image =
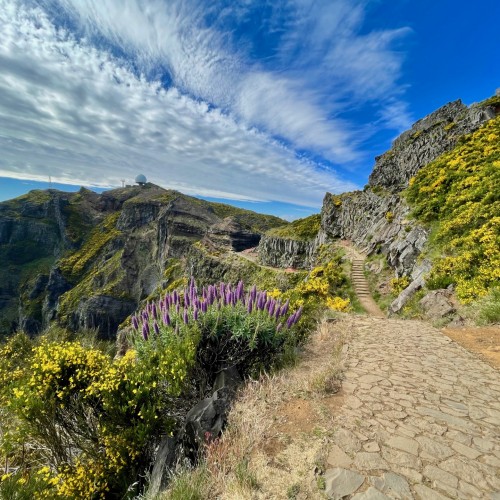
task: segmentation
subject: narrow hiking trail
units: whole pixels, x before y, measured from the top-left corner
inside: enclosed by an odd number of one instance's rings
[[[385,315],[371,296],[368,284],[364,274],[364,260],[359,256],[352,260],[352,266],[351,277],[354,288],[360,302],[369,315],[382,318],[386,316]]]
[[[500,499],[500,372],[425,322],[386,318],[371,296],[364,273],[364,256],[344,241],[345,252],[353,262],[351,276],[355,290],[368,315],[344,314],[335,322],[322,324],[305,349],[301,362],[275,382],[271,382],[262,390],[264,402],[255,399],[246,411],[253,412],[259,407],[259,422],[265,422],[250,463],[255,467],[259,490],[247,495],[231,494],[222,498],[348,499],[365,500],[403,499],[429,500],[452,499]],[[341,380],[341,388],[336,394],[314,391],[311,387],[321,386],[331,378],[333,382]],[[343,353],[332,358],[332,352]],[[341,350],[335,338],[340,339]]]
[[[329,469],[325,472],[326,492],[331,499],[351,495],[358,500],[393,498],[409,499],[474,498],[500,498],[500,373],[424,322],[352,316],[344,319],[350,332],[343,384],[344,404],[334,419],[335,429],[328,459]]]
[[[351,247],[348,253],[352,260],[352,280],[358,298],[371,317],[353,316],[346,318],[352,335],[347,342],[348,351],[342,388],[345,399],[341,410],[335,418],[336,430],[328,459],[329,470],[325,474],[327,495],[334,499],[350,495],[358,500],[383,499],[500,498],[500,373],[425,322],[387,319],[371,296],[364,273],[364,257]]]

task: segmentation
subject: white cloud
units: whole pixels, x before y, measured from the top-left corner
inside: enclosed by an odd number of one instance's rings
[[[391,47],[409,32],[406,28],[367,33],[361,32],[369,0],[279,0],[266,5],[274,12],[270,18],[261,19],[268,30],[279,29],[280,33],[270,64],[252,57],[252,44],[236,44],[230,26],[243,22],[257,3],[240,1],[208,3],[204,0],[106,0],[45,0],[55,8],[63,8],[88,36],[100,35],[129,54],[134,54],[142,68],[153,72],[158,64],[167,68],[176,87],[222,108],[250,126],[257,126],[265,132],[284,139],[299,149],[310,149],[332,162],[343,163],[350,162],[359,157],[359,132],[337,117],[339,113],[364,102],[378,102],[382,109],[388,100],[399,100],[400,88],[397,83],[400,76],[402,55]]]
[[[42,9],[23,6],[12,0],[0,0],[0,150],[0,175],[25,179],[46,180],[49,174],[54,182],[104,186],[120,185],[120,178],[132,179],[140,170],[152,181],[193,194],[247,200],[272,200],[318,207],[326,190],[339,191],[354,188],[352,184],[340,180],[330,171],[316,168],[315,164],[297,158],[293,152],[257,130],[172,88],[165,90],[158,84],[136,76],[131,70],[108,54],[72,38],[65,30],[55,28]]]

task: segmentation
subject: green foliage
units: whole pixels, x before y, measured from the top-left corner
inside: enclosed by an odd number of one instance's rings
[[[172,417],[172,399],[180,395],[184,387],[184,381],[195,359],[197,334],[191,329],[169,339],[168,348],[159,351],[150,349],[130,350],[123,358],[114,360],[108,355],[92,347],[85,347],[79,341],[51,340],[44,339],[36,344],[22,335],[15,335],[0,351],[0,399],[2,436],[1,451],[18,467],[23,478],[35,477],[44,484],[50,498],[93,498],[105,493],[122,496],[128,485],[134,482],[139,466],[144,466],[153,436],[173,432],[176,420]],[[31,451],[21,453],[25,448]]]
[[[275,216],[263,214],[225,204],[215,202],[211,202],[188,196],[176,191],[169,191],[154,198],[164,204],[167,204],[178,199],[188,200],[190,204],[194,204],[211,211],[221,218],[232,217],[241,225],[257,233],[262,233],[274,227],[286,224],[286,221]],[[127,200],[128,203],[134,200]]]
[[[267,235],[275,237],[297,240],[307,241],[315,238],[320,230],[321,220],[321,214],[315,214],[308,217],[296,220],[284,226],[274,228],[267,232]]]
[[[433,269],[427,282],[429,288],[440,288],[454,283],[458,298],[465,304],[487,294],[490,289],[499,286],[500,282],[500,187],[500,116],[487,123],[476,132],[465,137],[457,147],[421,169],[411,181],[405,196],[413,208],[413,215],[422,222],[435,225]]]
[[[397,296],[398,295],[405,289],[409,286],[410,282],[410,278],[406,276],[402,276],[404,277],[395,278],[391,279],[390,284],[390,288],[392,292],[393,293]]]
[[[483,325],[490,324],[500,324],[500,288],[495,288],[490,290],[489,294],[479,300],[474,306],[476,310],[476,314],[478,323]]]
[[[194,470],[185,470],[173,477],[169,485],[169,489],[167,493],[160,498],[163,500],[204,500],[208,498],[205,491],[206,479],[206,472],[203,467],[199,467]]]
[[[69,280],[75,282],[79,280],[89,268],[93,261],[99,254],[106,244],[115,239],[122,233],[115,227],[119,216],[119,211],[110,215],[98,226],[92,231],[84,245],[77,251],[60,261],[60,267],[62,272],[67,276]]]

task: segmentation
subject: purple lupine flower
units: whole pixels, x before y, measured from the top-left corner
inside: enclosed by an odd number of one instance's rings
[[[158,334],[160,333],[159,326],[156,320],[155,320],[153,324],[153,328],[156,335],[160,335]]]
[[[250,296],[251,296],[251,300],[254,301],[256,300],[257,293],[257,289],[256,285],[253,285],[251,289]]]
[[[296,324],[299,320],[302,314],[303,310],[303,306],[300,306],[298,310],[295,314],[296,318],[295,317],[295,322]]]
[[[190,301],[189,294],[188,296],[187,290],[185,290],[184,295],[184,303],[185,307],[189,307],[191,302]]]
[[[144,340],[147,341],[149,337],[150,332],[148,323],[146,322],[144,322],[142,328],[142,335]]]
[[[225,295],[225,285],[222,281],[219,286],[219,292],[221,297],[224,297]]]
[[[132,322],[133,328],[137,331],[139,328],[139,323],[137,318],[136,315],[133,315],[132,318]]]
[[[198,319],[198,310],[196,307],[193,312],[193,317],[194,321],[197,321]]]
[[[202,301],[201,307],[202,311],[204,314],[207,313],[207,303],[205,300],[203,303]]]
[[[250,314],[252,313],[253,307],[253,303],[250,299],[248,302],[247,308],[247,312]]]
[[[142,314],[142,318],[144,322],[147,322],[149,319],[149,314],[147,310],[143,310]]]
[[[188,324],[189,321],[187,309],[185,309],[184,312],[183,316],[183,320],[185,324]]]
[[[283,316],[287,314],[289,307],[289,301],[288,299],[282,307],[280,312],[281,316]]]
[[[170,326],[171,324],[171,320],[168,312],[166,310],[163,315],[163,321],[165,325]]]
[[[291,328],[291,327],[294,323],[294,316],[296,315],[292,314],[288,319],[286,325],[287,323],[287,328]]]
[[[158,314],[156,304],[154,303],[152,303],[151,308],[151,313],[154,319],[156,320],[158,318]]]
[[[275,305],[276,307],[276,303],[274,300],[270,303],[268,311],[270,316],[272,316],[274,315]]]
[[[242,299],[243,295],[243,291],[244,285],[242,280],[241,279],[238,283],[236,291],[237,299],[240,300]]]

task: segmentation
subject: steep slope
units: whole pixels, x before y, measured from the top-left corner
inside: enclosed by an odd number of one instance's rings
[[[432,267],[436,266],[429,281],[431,287],[457,285],[459,298],[467,300],[483,295],[497,283],[498,277],[492,269],[498,269],[498,253],[491,247],[485,252],[485,242],[472,249],[474,239],[488,238],[493,246],[498,245],[497,169],[499,140],[496,125],[500,111],[500,95],[468,107],[459,100],[446,105],[419,121],[395,140],[390,151],[376,158],[374,169],[364,190],[335,195],[326,193],[322,207],[320,228],[317,232],[315,217],[296,221],[283,230],[279,228],[269,231],[261,240],[258,251],[262,262],[266,264],[307,268],[322,244],[337,239],[350,240],[367,255],[379,254],[395,273],[399,288],[409,287],[391,307],[392,312],[398,312],[417,289],[422,287]],[[448,237],[441,236],[446,224],[453,226]],[[404,191],[415,177],[417,181],[406,196]],[[452,270],[453,266],[462,266],[465,270],[461,274]],[[478,229],[482,223],[487,223],[488,231]],[[463,164],[467,164],[458,174],[452,173]],[[435,256],[444,252],[447,258],[439,259]],[[455,250],[444,249],[448,242]],[[458,241],[457,236],[461,231],[465,236]],[[435,227],[439,223],[440,231]]]
[[[77,193],[64,193],[56,190],[33,191],[21,197],[0,204],[0,256],[2,260],[0,298],[0,335],[21,328],[33,335],[55,318],[72,328],[97,328],[105,335],[113,335],[121,321],[135,309],[139,302],[159,287],[168,286],[173,278],[164,274],[170,259],[185,259],[195,242],[200,242],[224,252],[257,246],[262,232],[287,222],[276,217],[259,214],[227,205],[204,201],[147,183],[144,187],[134,186],[97,194],[83,188]]]

